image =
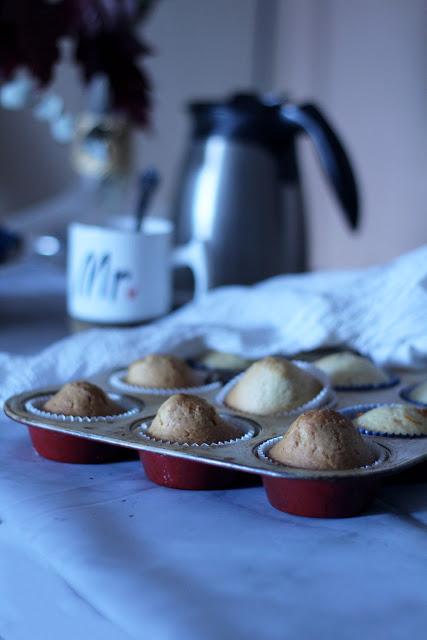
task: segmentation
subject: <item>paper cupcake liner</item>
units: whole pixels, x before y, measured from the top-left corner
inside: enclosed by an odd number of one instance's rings
[[[392,407],[397,405],[397,403],[373,403],[369,404],[365,404],[355,405],[338,410],[352,421],[360,413],[365,413],[368,411],[379,407],[386,406]],[[410,439],[427,437],[427,435],[421,434],[402,434],[386,432],[374,431],[361,427],[357,427],[359,432],[364,435],[394,438],[408,438]]]
[[[422,402],[414,399],[410,397],[410,395],[414,389],[424,382],[423,380],[422,382],[418,382],[410,385],[406,387],[402,388],[399,395],[403,400],[416,406],[420,408],[427,408],[427,403]]]
[[[308,373],[309,373],[317,379],[323,387],[316,396],[306,403],[288,411],[281,411],[264,417],[280,416],[285,417],[290,417],[299,415],[307,411],[325,406],[329,402],[329,398],[332,398],[332,390],[327,376],[320,370],[309,363],[295,360],[291,362]],[[215,398],[215,403],[221,407],[234,410],[231,406],[227,405],[225,401],[227,396],[231,390],[239,381],[245,373],[244,371],[224,385]],[[260,415],[258,414],[250,414],[253,415]],[[244,412],[249,414],[251,412]]]
[[[232,415],[219,414],[224,421],[233,425],[242,431],[242,435],[239,437],[223,441],[207,443],[178,443],[173,441],[157,438],[146,433],[146,429],[150,426],[152,420],[142,422],[133,430],[143,439],[159,443],[169,445],[185,448],[208,448],[214,446],[222,446],[236,443],[252,439],[259,432],[259,426],[255,423],[245,418]]]
[[[198,394],[210,392],[220,388],[221,384],[219,381],[206,383],[202,385],[182,388],[157,388],[140,386],[127,383],[125,377],[128,369],[122,369],[110,375],[109,382],[112,386],[124,392],[148,395],[165,396],[169,396],[177,394]],[[202,375],[203,380],[206,380],[206,375]]]
[[[327,409],[333,409],[338,403],[338,399],[336,394],[332,388],[331,387],[329,395],[326,398],[321,408]]]
[[[334,390],[342,392],[356,392],[373,391],[385,389],[395,386],[400,383],[400,377],[395,374],[385,372],[389,377],[388,381],[383,382],[379,383],[370,384],[352,385],[333,385]]]
[[[272,446],[281,440],[284,436],[283,435],[271,438],[261,443],[257,448],[257,456],[263,461],[278,467],[292,469],[296,469],[296,467],[291,467],[269,457],[268,452]],[[381,463],[385,458],[385,452],[381,449],[379,449],[379,453],[377,459],[370,465],[365,465],[361,467],[354,467],[361,469],[366,469],[374,467]],[[346,469],[346,471],[351,471],[351,469]],[[324,470],[329,472],[332,470]],[[308,471],[314,471],[313,469]]]
[[[143,401],[138,401],[134,399],[130,399],[114,394],[107,394],[110,399],[122,406],[126,410],[118,414],[107,416],[73,416],[53,413],[46,411],[41,408],[53,394],[38,396],[28,399],[25,405],[25,409],[36,416],[65,422],[78,423],[112,422],[134,416],[140,413],[144,405]]]

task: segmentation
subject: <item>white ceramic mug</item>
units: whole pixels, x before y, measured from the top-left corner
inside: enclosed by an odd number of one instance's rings
[[[69,316],[84,321],[108,324],[129,324],[154,319],[170,311],[172,304],[172,268],[186,266],[193,270],[196,298],[207,290],[206,250],[203,243],[194,242],[173,249],[173,226],[171,222],[162,218],[150,217],[145,218],[140,232],[131,228],[135,223],[131,218],[121,217],[111,220],[109,226],[99,226],[82,223],[71,223],[68,232],[67,282],[67,304]]]

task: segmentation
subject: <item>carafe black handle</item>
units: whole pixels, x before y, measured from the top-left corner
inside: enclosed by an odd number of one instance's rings
[[[282,107],[281,112],[282,117],[286,123],[294,125],[309,135],[313,142],[324,170],[331,181],[348,221],[352,228],[357,228],[359,220],[359,198],[355,178],[347,154],[337,136],[321,112],[312,103],[299,106],[285,103]]]

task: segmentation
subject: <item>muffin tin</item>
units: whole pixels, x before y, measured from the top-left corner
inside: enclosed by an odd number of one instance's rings
[[[132,451],[141,457],[149,477],[159,484],[190,489],[203,489],[237,485],[256,476],[262,477],[271,505],[281,510],[312,517],[340,517],[354,515],[365,508],[383,477],[397,473],[427,459],[427,438],[397,438],[366,436],[378,451],[378,462],[370,467],[341,471],[317,471],[298,469],[273,464],[259,455],[259,447],[264,443],[282,434],[293,421],[295,416],[260,417],[222,408],[217,408],[224,419],[240,420],[249,425],[253,432],[252,437],[241,439],[236,442],[211,445],[181,445],[148,438],[143,433],[165,397],[134,392],[122,397],[129,401],[139,401],[139,411],[133,415],[109,421],[74,422],[42,417],[31,412],[27,402],[57,392],[56,388],[26,392],[9,398],[5,404],[5,413],[12,419],[28,426],[35,447],[42,456],[47,454],[42,445],[53,438],[49,447],[58,448],[64,455],[52,456],[48,446],[47,456],[57,460],[67,460],[67,446],[83,446],[83,440],[88,447],[111,447],[119,457],[128,456]],[[329,395],[327,405],[339,408],[365,403],[382,403],[399,402],[399,388],[394,387],[373,392],[345,392]],[[110,385],[112,370],[89,379],[109,393],[118,391]],[[421,378],[423,374],[400,373],[403,387]],[[92,462],[89,456],[82,455],[80,460],[77,451],[72,462]],[[201,394],[215,405],[215,390]]]

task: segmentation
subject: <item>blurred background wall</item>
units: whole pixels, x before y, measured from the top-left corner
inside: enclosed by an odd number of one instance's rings
[[[350,233],[322,176],[310,143],[301,140],[300,149],[309,222],[311,267],[316,268],[354,267],[378,263],[427,242],[427,69],[427,14],[425,0],[218,0],[161,0],[143,30],[155,53],[147,62],[154,86],[153,128],[149,134],[138,134],[136,142],[136,168],[154,164],[160,168],[163,180],[157,207],[170,214],[168,204],[188,131],[185,103],[194,98],[219,98],[232,91],[242,89],[272,90],[299,100],[313,100],[321,106],[341,135],[351,155],[361,186],[363,222],[358,234]],[[69,164],[69,149],[55,143],[44,125],[34,121],[29,113],[12,113],[2,110],[0,114],[0,218],[71,187],[75,178]],[[71,110],[77,111],[84,102],[75,69],[62,66],[58,71],[57,85]]]

